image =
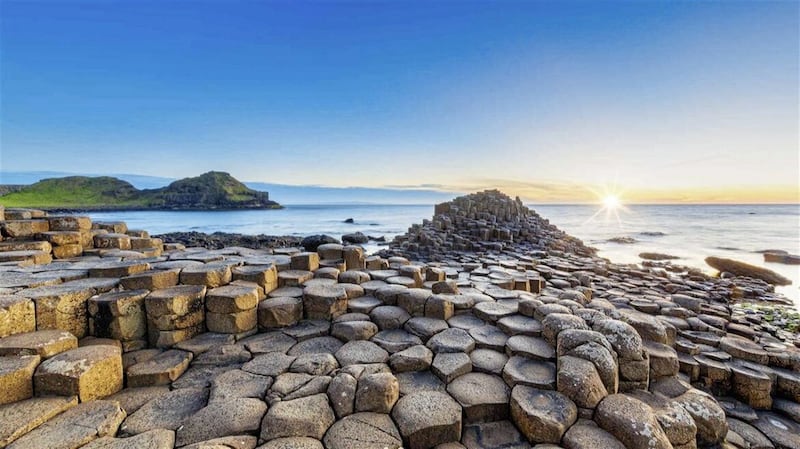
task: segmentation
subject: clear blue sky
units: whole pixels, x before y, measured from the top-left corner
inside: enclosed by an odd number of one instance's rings
[[[82,173],[129,173],[173,177],[191,176],[211,169],[228,171],[242,180],[295,184],[382,186],[421,186],[466,189],[496,186],[534,200],[581,200],[592,190],[616,189],[632,199],[660,201],[734,200],[749,195],[766,200],[797,199],[800,168],[798,157],[798,2],[445,2],[111,1],[0,1],[1,148],[0,169],[7,171],[52,170]]]

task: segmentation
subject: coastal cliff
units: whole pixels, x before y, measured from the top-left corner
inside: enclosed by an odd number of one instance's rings
[[[208,210],[253,209],[273,209],[281,207],[277,202],[270,200],[268,192],[257,191],[247,187],[228,173],[212,171],[196,177],[180,179],[163,188],[139,190],[128,182],[112,177],[95,177],[75,176],[45,179],[7,194],[0,197],[0,203],[7,207],[32,207],[51,210]]]

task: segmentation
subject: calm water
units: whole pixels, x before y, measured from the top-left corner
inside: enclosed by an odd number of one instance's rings
[[[602,213],[595,216],[599,208],[589,205],[531,205],[533,209],[562,229],[600,250],[599,255],[620,263],[634,263],[642,260],[637,257],[640,252],[659,252],[681,257],[676,263],[710,270],[702,260],[709,255],[732,258],[767,267],[793,280],[793,285],[778,290],[800,305],[800,266],[765,263],[758,251],[768,249],[782,249],[800,255],[800,205],[633,205],[619,212],[619,219]],[[154,234],[168,232],[193,230],[208,233],[218,231],[248,234],[294,235],[299,236],[322,233],[339,237],[343,234],[359,231],[371,236],[385,236],[387,240],[406,231],[410,225],[431,217],[434,209],[431,205],[305,205],[270,211],[172,212],[115,212],[90,214],[94,220],[124,220],[133,229],[145,229]],[[623,244],[607,242],[612,237],[633,237],[637,243]],[[346,218],[354,218],[355,224],[343,223]],[[657,236],[641,233],[664,233]]]

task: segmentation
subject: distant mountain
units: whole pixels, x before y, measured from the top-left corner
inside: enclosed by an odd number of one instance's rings
[[[120,174],[74,173],[50,171],[25,171],[21,172],[9,171],[0,171],[0,185],[30,185],[44,179],[77,176],[95,177],[106,176],[117,178],[128,182],[139,189],[152,189],[164,187],[177,179],[171,178],[132,174]]]
[[[181,179],[161,188],[140,190],[128,182],[112,177],[97,177],[75,176],[44,179],[20,190],[0,197],[0,204],[9,207],[31,207],[53,209],[109,210],[118,209],[206,210],[211,209],[272,209],[282,207],[277,203],[270,200],[268,193],[251,189],[240,182],[227,173],[221,172],[209,172],[197,177]]]
[[[370,187],[332,187],[312,185],[291,185],[244,181],[243,184],[252,189],[270,192],[270,197],[285,205],[290,204],[434,204],[450,200],[462,192],[441,191],[429,188],[392,188]],[[75,176],[75,173],[53,172],[16,172],[0,171],[0,185],[29,185],[46,178]],[[139,189],[154,189],[164,187],[176,180],[171,178],[131,174],[114,174],[108,175],[128,182]],[[84,176],[100,176],[96,174],[83,173]]]

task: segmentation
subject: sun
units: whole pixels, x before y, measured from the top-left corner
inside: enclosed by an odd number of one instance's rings
[[[621,203],[619,197],[616,195],[606,195],[602,200],[603,205],[605,209],[613,210],[621,207]]]
[[[599,208],[587,221],[587,223],[592,222],[599,216],[603,216],[606,223],[614,221],[620,225],[623,223],[619,213],[628,213],[630,212],[623,202],[622,191],[615,188],[606,188],[603,192],[591,190],[597,197],[597,203]]]

